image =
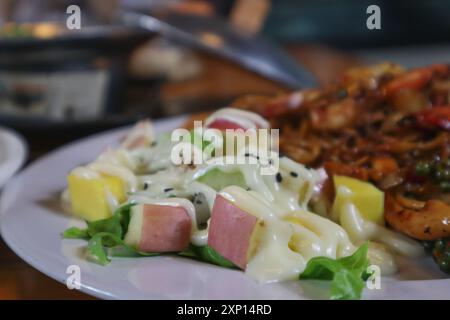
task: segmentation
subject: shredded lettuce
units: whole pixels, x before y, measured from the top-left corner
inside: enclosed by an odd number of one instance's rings
[[[369,264],[369,261],[367,257],[368,247],[368,243],[364,243],[353,255],[335,260],[325,257],[318,257],[314,258],[309,261],[305,270],[299,277],[301,279],[306,279],[327,280],[331,281],[331,299],[342,300],[351,300],[360,299],[363,290],[365,286],[365,281],[367,278],[367,268]]]

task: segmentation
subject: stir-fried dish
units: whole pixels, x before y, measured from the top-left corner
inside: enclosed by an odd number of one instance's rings
[[[310,89],[278,97],[245,97],[235,102],[232,108],[226,108],[209,115],[200,126],[155,136],[150,121],[137,124],[118,146],[106,150],[93,161],[72,170],[68,177],[68,188],[63,194],[63,201],[74,214],[86,220],[87,229],[72,227],[65,231],[64,237],[87,239],[89,258],[105,266],[112,257],[145,257],[163,254],[175,254],[225,267],[243,270],[260,283],[305,279],[331,280],[331,297],[337,299],[356,299],[378,269],[384,276],[398,272],[397,257],[415,258],[425,252],[418,240],[426,240],[426,248],[431,251],[443,271],[448,271],[449,252],[448,235],[450,166],[447,131],[450,127],[450,82],[448,67],[441,65],[406,72],[397,65],[383,65],[349,71],[334,84],[324,89]],[[259,135],[254,141],[248,134],[260,134],[280,128],[279,144],[276,135]]]
[[[270,97],[249,96],[238,100],[233,105],[257,112],[270,120],[272,126],[281,128],[281,150],[297,162],[316,168],[324,167],[329,176],[342,175],[369,181],[385,192],[385,219],[390,227],[412,238],[425,241],[426,248],[430,250],[443,272],[450,272],[450,69],[448,65],[434,65],[407,71],[395,64],[385,63],[375,66],[352,69],[343,75],[334,83],[322,89],[303,90],[286,96]],[[333,188],[329,186],[326,206],[328,211],[334,197]]]

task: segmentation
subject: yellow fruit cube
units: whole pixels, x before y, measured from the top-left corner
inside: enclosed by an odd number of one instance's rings
[[[112,195],[119,203],[125,202],[125,186],[123,181],[119,178],[111,176],[102,176],[98,178],[88,178],[71,173],[68,177],[68,187],[72,209],[75,214],[88,221],[94,221],[109,218],[112,214],[108,200],[108,194]]]
[[[384,193],[371,184],[366,182],[345,176],[333,176],[336,195],[332,210],[334,215],[339,214],[345,204],[350,202],[355,205],[362,217],[366,219],[382,225],[384,224]]]

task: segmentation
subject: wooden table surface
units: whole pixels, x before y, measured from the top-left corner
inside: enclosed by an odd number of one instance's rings
[[[180,83],[166,85],[162,90],[162,95],[169,99],[189,99],[193,97],[210,96],[216,94],[223,94],[232,96],[254,91],[263,92],[273,92],[283,90],[279,86],[242,70],[238,67],[211,57],[203,57],[204,70],[198,78]],[[7,246],[0,237],[0,299],[91,299],[93,298],[75,290],[70,290],[65,286],[50,278],[25,263],[13,252]],[[324,47],[316,46],[290,48],[291,53],[298,58],[314,72],[321,82],[327,82],[340,72],[350,66],[355,65],[357,61],[347,56]],[[31,145],[31,160],[50,150]]]

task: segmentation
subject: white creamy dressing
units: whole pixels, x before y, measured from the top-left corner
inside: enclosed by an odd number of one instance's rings
[[[137,191],[137,179],[133,172],[129,168],[115,164],[104,161],[96,161],[86,166],[90,169],[98,172],[105,175],[117,177],[126,183],[127,189],[131,192]]]
[[[369,251],[368,255],[371,263],[379,266],[383,274],[391,274],[396,272],[397,268],[393,252],[408,257],[416,257],[423,255],[424,251],[422,247],[419,243],[400,234],[390,230],[372,221],[365,219],[361,214],[356,206],[352,202],[347,202],[339,213],[334,213],[337,217],[339,223],[347,233],[354,244],[359,245],[366,241],[370,241]],[[341,185],[338,192],[347,193],[351,193],[352,191]]]
[[[340,222],[341,226],[346,230],[353,242],[358,243],[370,240],[382,243],[394,251],[404,256],[411,257],[416,257],[423,254],[423,248],[417,242],[377,224],[371,221],[365,220],[361,215],[355,205],[351,203],[347,203],[341,213]]]
[[[208,229],[199,229],[195,207],[192,202],[183,198],[189,198],[196,194],[203,194],[211,212],[217,194],[215,190],[196,180],[213,169],[219,169],[227,173],[242,172],[250,192],[234,186],[223,189],[220,194],[243,210],[263,220],[265,227],[258,250],[248,264],[246,272],[255,279],[266,282],[296,279],[311,258],[319,256],[325,256],[334,259],[350,255],[356,250],[354,244],[358,245],[367,240],[372,240],[383,244],[373,243],[369,249],[369,256],[372,262],[380,265],[382,272],[389,273],[395,272],[396,268],[394,259],[385,246],[407,256],[415,256],[422,251],[415,242],[362,218],[355,206],[350,203],[340,218],[341,226],[328,219],[308,211],[308,203],[319,194],[324,174],[319,170],[308,170],[304,166],[285,157],[279,159],[278,175],[261,175],[261,164],[249,164],[249,157],[242,154],[242,150],[238,150],[236,155],[230,155],[209,159],[206,164],[195,167],[183,166],[174,166],[170,157],[174,144],[168,139],[160,140],[155,146],[145,148],[108,150],[92,163],[75,169],[71,172],[87,179],[95,179],[103,174],[117,177],[126,182],[129,202],[175,206],[182,206],[190,216],[192,223],[191,242],[195,245],[202,246],[207,244]],[[237,109],[224,109],[217,112],[207,120],[206,125],[210,124],[217,119],[226,119],[238,124],[244,128],[269,128],[268,123],[258,115]],[[112,209],[119,205],[107,189],[107,199]],[[138,136],[135,131],[127,141],[134,141]]]
[[[77,167],[71,171],[71,174],[73,174],[81,178],[88,179],[97,179],[101,177],[101,175],[96,171],[86,167]]]
[[[355,249],[345,232],[341,227],[331,221],[304,210],[285,212],[277,212],[280,205],[268,202],[259,193],[252,191],[246,191],[240,187],[230,186],[221,191],[220,195],[240,208],[264,221],[264,225],[258,249],[254,257],[250,259],[246,271],[251,277],[261,282],[270,282],[296,279],[304,270],[309,259],[319,256],[325,256],[335,259],[352,254]],[[289,245],[295,239],[293,248]]]
[[[126,192],[136,192],[138,189],[138,180],[135,173],[141,169],[142,163],[138,162],[142,159],[141,153],[145,152],[146,147],[138,148],[131,150],[126,147],[132,144],[138,139],[144,139],[147,145],[154,141],[154,134],[152,124],[148,121],[142,121],[135,126],[128,134],[122,142],[120,148],[114,149],[107,149],[93,162],[85,166],[78,167],[72,170],[71,174],[87,179],[99,179],[104,175],[116,177],[125,182]],[[105,195],[109,208],[113,212],[118,208],[120,204],[118,200],[105,185]],[[63,197],[62,202],[67,203],[69,197]],[[161,157],[165,157],[165,154],[161,154]],[[155,154],[160,154],[160,152],[155,152]],[[152,161],[157,163],[159,161]]]
[[[126,149],[130,149],[135,147],[136,142],[141,142],[142,145],[148,145],[152,143],[155,139],[155,135],[152,123],[148,120],[144,120],[136,124],[130,131],[125,138],[121,143],[121,146]]]
[[[261,166],[258,164],[248,164],[248,158],[228,156],[220,158],[214,158],[207,164],[200,167],[192,173],[192,180],[196,180],[215,168],[227,173],[242,172],[247,185],[250,189],[257,192],[267,201],[274,204],[273,209],[279,211],[283,211],[305,209],[314,192],[314,187],[318,178],[317,173],[313,170],[308,170],[303,166],[285,157],[279,160],[279,171],[282,181],[277,181],[277,175],[261,175]],[[296,177],[293,177],[291,173],[295,173]],[[243,164],[235,164],[237,163],[245,163]]]

